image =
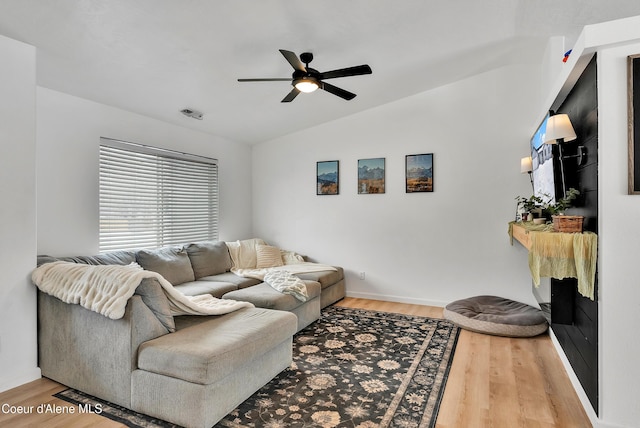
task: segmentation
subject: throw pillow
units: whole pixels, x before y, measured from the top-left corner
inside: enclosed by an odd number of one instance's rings
[[[252,269],[256,268],[257,261],[256,258],[256,245],[267,245],[262,239],[256,238],[251,238],[253,239],[240,240],[233,242],[227,242],[227,244],[232,261],[233,267],[236,269]]]
[[[281,255],[280,249],[276,247],[265,245],[256,245],[256,269],[282,266],[283,262]]]
[[[287,271],[281,270],[275,270],[267,273],[264,278],[264,282],[270,285],[270,286],[284,294],[292,295],[297,299],[303,302],[307,302],[308,295],[305,283],[301,279]]]
[[[304,257],[298,254],[293,251],[283,250],[281,250],[281,255],[283,262],[283,264],[287,265],[292,264],[297,264],[305,262],[305,261]]]
[[[191,263],[194,273],[196,279],[226,272],[230,270],[232,266],[231,259],[227,245],[221,241],[205,241],[190,244],[185,247]]]
[[[139,250],[136,256],[137,262],[143,269],[157,272],[173,285],[177,285],[195,280],[194,272],[186,250],[174,247],[167,247],[154,250]]]

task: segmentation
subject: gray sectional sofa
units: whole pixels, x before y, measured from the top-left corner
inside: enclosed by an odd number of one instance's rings
[[[121,406],[187,427],[211,427],[291,363],[293,334],[319,318],[321,309],[345,297],[344,271],[337,266],[332,270],[296,274],[305,282],[308,299],[303,303],[292,295],[284,294],[258,279],[239,276],[230,271],[233,263],[226,243],[209,241],[154,250],[120,251],[93,256],[63,257],[38,256],[38,266],[55,260],[94,265],[126,265],[135,262],[147,270],[158,272],[185,295],[211,294],[215,297],[251,302],[255,306],[216,316],[172,315],[166,296],[158,280],[153,278],[143,279],[126,305],[124,318],[111,319],[75,304],[68,304],[39,290],[38,296],[38,335],[39,363],[43,376]]]

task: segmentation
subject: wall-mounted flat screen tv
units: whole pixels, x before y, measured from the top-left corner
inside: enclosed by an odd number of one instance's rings
[[[541,197],[544,201],[555,202],[556,193],[555,188],[554,171],[553,146],[549,144],[544,144],[545,139],[547,122],[551,113],[547,113],[543,120],[536,130],[531,139],[532,175],[534,195]]]

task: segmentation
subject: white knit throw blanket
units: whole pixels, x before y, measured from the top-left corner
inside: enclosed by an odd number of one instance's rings
[[[270,272],[277,271],[285,271],[294,274],[299,274],[326,271],[338,271],[334,266],[310,262],[299,262],[301,263],[289,264],[280,266],[264,268],[247,268],[243,269],[237,268],[232,268],[231,271],[235,274],[239,276],[253,278],[261,280],[264,280],[265,275]]]
[[[119,319],[123,317],[128,300],[134,293],[141,281],[146,278],[156,278],[161,285],[168,299],[172,315],[222,315],[246,307],[253,307],[252,303],[216,298],[207,294],[195,296],[187,296],[178,291],[166,279],[156,272],[144,270],[138,264],[122,265],[89,265],[59,261],[43,264],[32,272],[32,281],[42,291],[70,304],[79,304],[85,308],[101,314],[112,319]]]

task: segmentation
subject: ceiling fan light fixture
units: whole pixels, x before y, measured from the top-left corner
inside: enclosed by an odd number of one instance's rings
[[[301,54],[299,60],[295,53],[287,50],[280,49],[279,51],[294,70],[290,78],[261,78],[237,79],[241,82],[289,81],[293,87],[290,91],[281,101],[283,103],[288,103],[292,101],[302,92],[309,93],[320,89],[348,101],[354,98],[357,95],[333,85],[324,80],[346,77],[363,75],[372,73],[371,68],[367,64],[322,72],[308,66],[313,59],[313,54],[309,52],[305,52]]]
[[[300,91],[305,93],[309,93],[313,92],[319,88],[319,84],[317,80],[309,77],[305,77],[297,80],[294,83],[294,87]]]

